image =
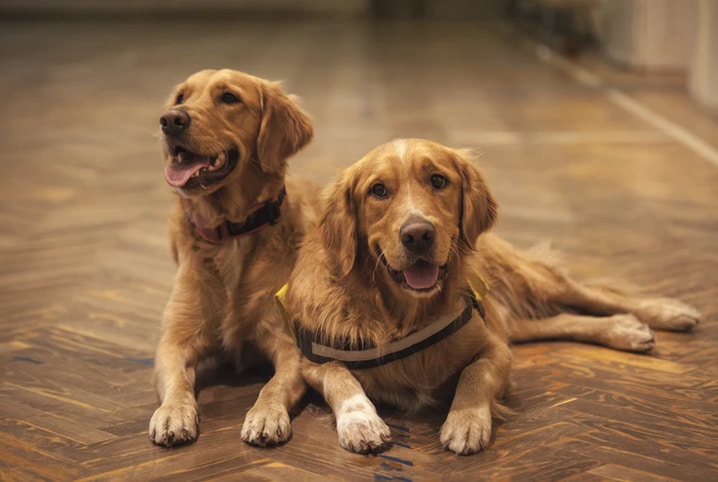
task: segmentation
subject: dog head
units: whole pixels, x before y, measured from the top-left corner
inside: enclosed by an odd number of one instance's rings
[[[354,269],[362,269],[366,265],[359,259],[368,257],[388,284],[418,297],[428,297],[441,290],[442,284],[452,269],[457,269],[461,254],[474,248],[478,236],[493,225],[497,212],[497,206],[480,172],[472,164],[465,153],[425,140],[410,139],[394,141],[376,148],[344,172],[325,191],[327,210],[321,221],[320,230],[325,248],[336,263],[335,270],[339,276],[346,276]]]
[[[195,73],[175,88],[168,102],[167,109],[160,119],[163,136],[166,181],[186,196],[206,195],[234,182],[251,171],[255,174],[282,178],[286,170],[286,159],[306,145],[314,135],[310,119],[295,103],[292,98],[283,93],[278,84],[266,81],[241,72],[226,70],[205,70]]]

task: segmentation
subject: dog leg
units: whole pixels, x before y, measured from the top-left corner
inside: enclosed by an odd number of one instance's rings
[[[522,319],[509,321],[512,342],[521,342],[552,339],[560,339],[594,343],[625,351],[644,352],[650,351],[654,347],[655,339],[653,331],[632,314],[620,314],[603,317],[586,316],[563,313],[553,317],[540,319]]]
[[[583,285],[572,280],[566,279],[564,290],[560,290],[558,295],[552,300],[574,309],[579,312],[599,316],[605,316],[619,314],[632,314],[639,320],[654,329],[677,331],[691,330],[699,322],[700,314],[692,307],[677,300],[666,298],[635,298],[603,288]]]
[[[194,442],[198,435],[198,425],[199,421],[198,408],[194,393],[196,366],[198,362],[198,358],[194,349],[189,347],[182,347],[168,343],[163,337],[158,347],[156,358],[156,369],[157,387],[161,402],[161,406],[155,411],[150,421],[149,432],[150,439],[156,444],[168,447]]]
[[[510,271],[503,275],[521,281],[507,288],[508,292],[518,287],[515,298],[528,300],[530,305],[547,307],[548,311],[545,316],[553,315],[561,311],[570,311],[586,315],[601,316],[608,316],[620,314],[632,314],[639,320],[654,329],[681,331],[689,330],[699,323],[700,315],[694,308],[677,300],[665,298],[640,298],[628,296],[618,291],[598,286],[592,286],[578,282],[567,276],[554,267],[532,258],[520,257],[515,251],[512,257],[522,261],[511,263]],[[520,317],[526,316],[516,313]]]
[[[275,374],[261,390],[257,400],[246,416],[241,433],[242,439],[246,442],[254,445],[263,446],[275,445],[287,441],[291,435],[291,425],[289,410],[294,406],[304,393],[306,386],[302,377],[300,367],[301,353],[291,341],[277,339],[275,334],[274,340],[270,335],[258,338],[270,341],[277,347],[273,350],[263,347],[265,352],[269,352],[275,367]]]
[[[477,360],[462,371],[459,380],[454,398],[446,420],[441,429],[440,440],[444,448],[461,455],[469,455],[488,447],[492,432],[492,405],[503,395],[508,380],[512,357],[509,347],[491,333],[487,345],[480,353]]]
[[[359,382],[346,367],[337,362],[331,362],[319,365],[303,359],[302,366],[302,372],[307,383],[323,395],[325,399],[335,414],[339,443],[346,450],[358,453],[368,453],[379,452],[387,448],[391,437],[390,429],[378,415],[374,406],[365,393]]]
[[[201,326],[208,327],[203,321],[203,306],[208,300],[202,297],[205,292],[195,278],[196,274],[186,269],[178,272],[174,289],[165,311],[164,331],[159,342],[155,358],[155,371],[157,388],[161,404],[152,416],[149,426],[149,437],[156,444],[168,447],[194,442],[198,435],[198,407],[195,397],[195,378],[197,365],[206,355],[210,343],[205,337],[210,329],[198,333],[196,327]],[[189,295],[193,293],[200,294],[199,298]]]
[[[699,323],[701,315],[695,308],[678,300],[669,298],[654,298],[650,299],[642,299],[636,300],[638,304],[638,308],[631,311],[634,315],[654,329],[673,331],[688,331],[692,329]]]

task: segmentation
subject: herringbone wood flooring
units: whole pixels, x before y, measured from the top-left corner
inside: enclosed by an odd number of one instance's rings
[[[718,164],[718,120],[687,100],[680,75],[642,76],[614,70],[594,57],[581,62],[604,83],[586,83],[573,67],[537,59],[533,45],[498,25],[376,24],[357,22],[254,22],[227,19],[208,22],[89,23],[80,21],[6,22],[0,26],[0,86],[3,97],[0,120],[0,160],[4,173],[0,198],[0,368],[0,480],[148,479],[307,480],[716,480],[718,476],[718,343],[716,284],[718,269]],[[524,248],[549,239],[572,271],[581,277],[622,279],[654,295],[678,297],[697,306],[705,314],[702,324],[691,334],[660,333],[655,353],[645,357],[582,344],[557,342],[515,346],[514,389],[506,402],[516,413],[497,427],[494,446],[479,455],[461,458],[442,451],[438,439],[442,412],[410,417],[384,409],[397,443],[382,456],[351,455],[338,447],[330,415],[318,399],[308,399],[294,420],[294,437],[287,445],[269,450],[247,446],[238,438],[242,421],[267,375],[259,372],[238,376],[222,373],[201,390],[202,434],[197,444],[167,451],[147,441],[147,423],[157,403],[150,375],[160,316],[174,277],[164,223],[172,194],[163,182],[156,131],[161,106],[172,85],[200,67],[230,66],[272,79],[286,79],[287,90],[301,95],[316,124],[316,142],[293,161],[293,174],[325,180],[376,144],[398,136],[427,137],[450,145],[476,148],[502,207],[498,232]],[[630,110],[613,88],[674,124],[657,123]],[[689,139],[675,135],[675,127],[688,133]]]

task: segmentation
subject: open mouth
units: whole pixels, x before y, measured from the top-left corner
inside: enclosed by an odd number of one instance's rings
[[[397,270],[391,267],[382,253],[380,258],[392,278],[404,288],[419,292],[429,292],[435,289],[446,277],[448,273],[448,263],[443,265],[439,265],[423,259],[418,259],[406,268],[402,270]]]
[[[165,168],[166,182],[173,187],[188,190],[201,188],[206,189],[212,184],[225,178],[236,167],[240,152],[235,148],[210,156],[194,153],[181,146],[176,146],[171,150],[172,160]]]

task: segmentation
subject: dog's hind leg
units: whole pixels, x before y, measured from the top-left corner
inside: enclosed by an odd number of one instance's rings
[[[599,317],[564,313],[555,316],[541,319],[520,319],[508,320],[511,342],[522,342],[542,340],[570,340],[598,344],[621,350],[640,352],[647,352],[653,348],[655,341],[654,333],[648,326],[640,321],[633,314],[619,314]]]
[[[682,331],[691,329],[698,323],[700,315],[694,308],[677,300],[666,298],[644,298],[629,296],[617,290],[577,282],[554,267],[536,260],[524,258],[522,263],[513,265],[511,276],[506,277],[516,284],[503,290],[513,294],[509,298],[515,306],[517,300],[526,306],[513,309],[506,318],[512,341],[527,341],[543,339],[564,339],[596,343],[623,350],[638,351],[649,351],[654,343],[652,329]]]
[[[564,276],[564,281],[559,288],[551,297],[550,302],[557,304],[568,310],[587,315],[602,316],[608,316],[620,314],[630,314],[653,329],[677,331],[689,330],[699,323],[700,314],[692,307],[678,300],[667,298],[644,298],[628,296],[620,292],[601,287],[585,285]]]

